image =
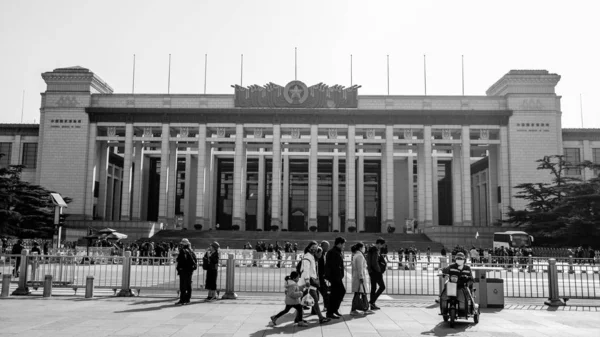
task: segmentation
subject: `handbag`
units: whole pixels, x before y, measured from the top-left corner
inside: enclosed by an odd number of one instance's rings
[[[363,292],[360,292],[360,286],[359,289],[358,296],[354,296],[352,303],[352,307],[356,309],[357,310],[365,311],[369,310],[369,303],[364,285],[365,284],[361,284]]]

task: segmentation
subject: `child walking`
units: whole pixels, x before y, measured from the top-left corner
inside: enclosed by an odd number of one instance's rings
[[[303,311],[300,299],[301,299],[303,293],[301,287],[297,283],[299,279],[299,275],[296,271],[292,271],[290,275],[285,277],[285,285],[286,289],[285,294],[285,309],[270,318],[274,326],[277,326],[276,320],[290,311],[293,307],[296,311],[296,316],[294,322],[300,326],[304,327],[308,326],[307,322],[303,320]]]

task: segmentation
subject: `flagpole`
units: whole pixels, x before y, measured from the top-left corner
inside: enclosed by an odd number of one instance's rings
[[[295,46],[295,80],[297,80],[297,49]]]
[[[243,54],[241,54],[241,71],[240,86],[243,86]]]
[[[584,126],[583,117],[582,100],[582,95],[580,92],[580,108],[581,124],[582,129]]]
[[[206,90],[207,74],[207,54],[205,54],[205,65],[204,82],[204,94],[206,94]]]
[[[353,84],[353,57],[351,53],[350,58],[350,83],[352,87]]]
[[[424,94],[427,95],[427,86],[426,69],[426,56],[424,53]]]
[[[389,55],[387,55],[387,94],[389,97],[390,93],[389,76]]]
[[[462,78],[462,96],[464,96],[464,55],[461,55],[461,62]]]
[[[170,94],[170,84],[171,68],[171,54],[169,54],[169,62],[168,79],[168,94]]]
[[[135,90],[135,75],[136,57],[134,53],[133,56],[133,67],[132,84],[132,94],[134,94]]]
[[[25,99],[24,101],[25,90],[23,90],[22,97],[22,106],[21,119],[21,123],[23,123],[24,107],[24,103]]]

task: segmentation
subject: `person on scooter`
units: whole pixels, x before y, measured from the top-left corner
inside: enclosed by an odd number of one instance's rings
[[[459,278],[458,284],[458,288],[464,288],[466,285],[470,293],[472,291],[473,283],[473,279],[472,272],[469,266],[465,265],[466,261],[465,254],[461,252],[458,252],[455,257],[455,263],[450,264],[450,265],[442,270],[443,274],[452,275],[457,275]]]

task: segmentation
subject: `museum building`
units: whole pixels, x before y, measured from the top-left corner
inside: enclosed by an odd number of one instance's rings
[[[74,199],[66,211],[71,222],[83,224],[92,220],[118,224],[156,222],[172,228],[185,228],[258,230],[386,232],[392,227],[405,231],[407,222],[425,230],[442,226],[489,227],[505,218],[509,207],[524,208],[524,201],[514,197],[517,184],[528,182],[547,182],[551,179],[537,170],[536,160],[546,155],[564,154],[572,164],[586,159],[600,164],[600,129],[561,129],[560,97],[554,92],[560,76],[544,70],[511,70],[480,96],[428,96],[358,95],[360,86],[310,85],[294,80],[283,86],[271,83],[264,86],[233,86],[233,94],[118,94],[96,74],[82,67],[70,67],[41,74],[48,87],[41,95],[40,124],[0,124],[0,165],[24,164],[23,178]],[[567,174],[588,179],[599,172],[571,169]]]

